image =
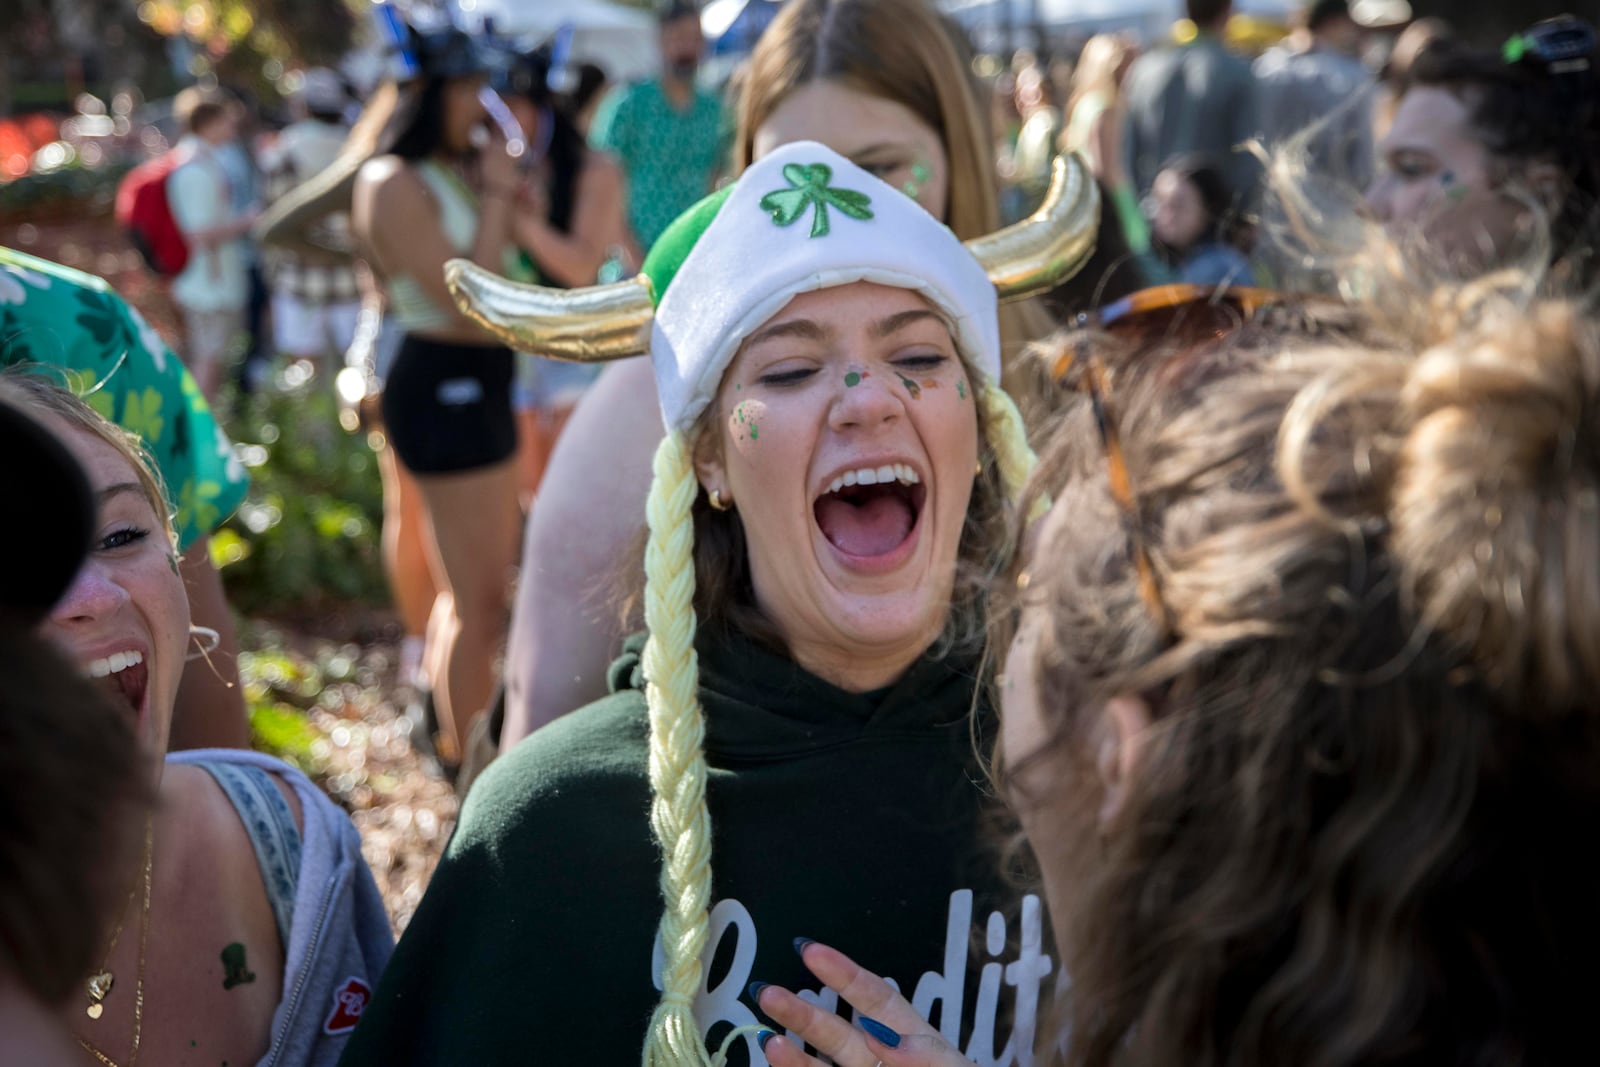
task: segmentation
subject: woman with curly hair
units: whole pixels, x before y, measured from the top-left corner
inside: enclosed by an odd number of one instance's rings
[[[1015,579],[1017,622],[1002,687],[1001,781],[1042,877],[1067,991],[1039,1057],[1071,1066],[1577,1064],[1597,1055],[1587,1011],[1600,989],[1592,962],[1600,951],[1600,872],[1584,846],[1600,810],[1600,321],[1581,302],[1528,299],[1525,278],[1412,296],[1408,321],[1309,322],[1303,310],[1263,307],[1252,290],[1175,304],[1154,297],[1112,305],[1048,354],[1056,377],[1074,387],[1032,486],[1055,501]],[[765,1042],[775,1067],[808,1066],[800,1038],[845,1067],[966,1064],[888,986],[830,947],[804,946],[807,966],[865,1016],[856,1028],[773,986],[761,991],[759,1007],[793,1033]]]

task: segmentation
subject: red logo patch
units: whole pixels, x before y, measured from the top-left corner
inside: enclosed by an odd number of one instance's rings
[[[349,1033],[355,1028],[372,995],[372,989],[367,983],[356,977],[351,977],[333,994],[333,1009],[323,1027],[325,1034],[334,1035]]]

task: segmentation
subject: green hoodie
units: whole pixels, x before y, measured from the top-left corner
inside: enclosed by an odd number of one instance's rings
[[[844,692],[746,639],[702,632],[698,642],[713,831],[712,964],[695,1012],[715,1049],[731,1026],[761,1021],[745,988],[752,980],[817,991],[791,946],[796,936],[825,940],[892,980],[979,1064],[1028,1063],[1037,1010],[1052,967],[1036,898],[1010,908],[982,822],[986,803],[975,765],[971,730],[975,672],[925,657],[888,689],[866,694]],[[345,1065],[461,1064],[624,1065],[637,1063],[657,994],[658,851],[649,829],[648,728],[637,637],[611,670],[612,695],[541,729],[491,766],[472,789],[447,852],[341,1062]],[[732,1064],[766,1064],[752,1038],[734,1045]]]

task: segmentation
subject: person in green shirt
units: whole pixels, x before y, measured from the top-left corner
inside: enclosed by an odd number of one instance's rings
[[[695,78],[704,44],[697,11],[691,4],[675,3],[660,16],[662,71],[660,77],[615,90],[602,101],[591,128],[590,146],[613,155],[621,164],[628,186],[629,218],[638,262],[675,218],[709,192],[719,169],[719,147],[722,142],[722,105],[719,97],[697,87]]]
[[[248,728],[237,670],[237,641],[219,575],[208,554],[209,536],[238,508],[248,489],[247,474],[189,371],[154,329],[101,278],[0,246],[0,367],[30,367],[47,371],[84,398],[99,413],[142,439],[161,475],[179,536],[180,561],[194,623],[218,634],[217,645],[185,670],[174,719],[172,748],[247,747]]]

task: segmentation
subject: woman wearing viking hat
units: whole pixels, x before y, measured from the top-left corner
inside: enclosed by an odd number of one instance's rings
[[[541,729],[487,771],[469,794],[456,835],[352,1044],[346,1063],[632,1063],[763,1063],[748,983],[754,975],[804,988],[808,976],[790,946],[798,934],[831,939],[873,959],[956,1040],[986,1062],[1029,1044],[1037,1008],[1051,982],[1034,901],[1009,925],[1003,890],[982,847],[974,738],[992,719],[982,664],[984,590],[1007,551],[1003,527],[1032,462],[1014,406],[999,387],[998,298],[1029,294],[1075,269],[1092,249],[1096,197],[1081,165],[1060,163],[1053,195],[1030,224],[965,245],[908,197],[823,147],[806,141],[781,148],[675,222],[632,283],[560,294],[514,285],[464,263],[450,266],[451,283],[470,314],[512,344],[567,358],[609,359],[640,352],[646,330],[668,433],[656,453],[644,598],[648,630],[612,668],[613,695]],[[987,935],[987,953],[971,945],[974,924]],[[848,871],[836,863],[841,846],[858,858]]]

